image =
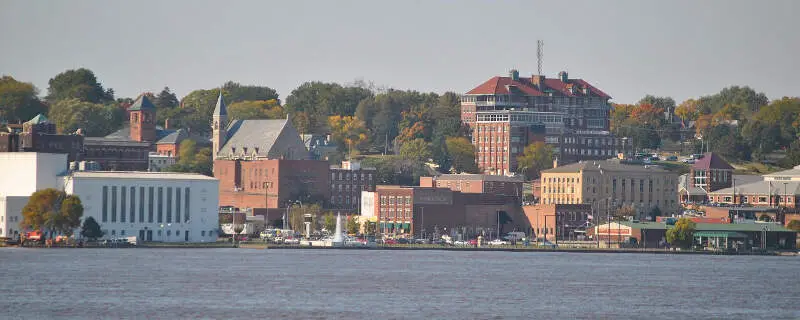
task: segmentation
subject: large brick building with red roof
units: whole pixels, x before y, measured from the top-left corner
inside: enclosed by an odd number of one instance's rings
[[[528,78],[521,78],[517,70],[511,70],[508,77],[493,77],[463,95],[461,101],[462,121],[472,129],[472,140],[476,148],[476,162],[485,173],[504,175],[513,174],[517,169],[516,159],[527,145],[536,141],[543,141],[555,147],[556,154],[563,163],[611,158],[624,151],[625,141],[611,135],[609,131],[610,96],[582,79],[569,79],[567,72],[560,72],[558,78],[547,78],[542,75],[534,75]]]

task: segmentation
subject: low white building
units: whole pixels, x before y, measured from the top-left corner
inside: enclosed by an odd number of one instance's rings
[[[176,163],[176,159],[174,155],[164,155],[153,152],[149,153],[149,164],[148,171],[155,172],[159,172],[168,167]]]
[[[99,223],[107,238],[135,236],[141,241],[186,242],[212,242],[216,240],[218,232],[218,179],[198,174],[149,172],[117,172],[87,171],[70,173],[62,177],[64,189],[67,193],[79,196],[84,206],[84,219],[91,216]]]
[[[0,182],[0,238],[8,238],[17,239],[22,232],[19,225],[22,220],[22,210],[27,203],[30,195],[38,190],[58,187],[57,178],[58,174],[63,173],[67,168],[67,154],[58,154],[27,152],[1,152],[0,157],[0,176],[4,178]]]
[[[84,209],[82,221],[92,216],[106,233],[105,238],[117,238],[135,236],[141,241],[192,242],[203,242],[216,241],[218,230],[218,199],[219,181],[215,178],[197,174],[181,173],[92,171],[69,170],[66,154],[56,154],[25,152],[0,153],[0,175],[4,177],[0,184],[0,237],[16,238],[22,231],[18,224],[22,221],[21,212],[33,192],[48,188],[55,188],[77,196],[81,199]],[[79,228],[74,234],[79,234]]]

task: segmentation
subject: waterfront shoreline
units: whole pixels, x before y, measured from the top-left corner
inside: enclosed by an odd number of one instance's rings
[[[638,249],[634,248],[628,249],[588,248],[558,248],[554,249],[529,247],[456,247],[405,245],[397,245],[369,247],[347,246],[338,247],[326,246],[312,246],[282,245],[258,243],[242,243],[235,246],[229,243],[193,243],[189,244],[155,243],[148,243],[135,246],[114,247],[94,246],[81,247],[69,246],[36,247],[5,246],[5,248],[48,249],[74,249],[91,248],[114,249],[134,249],[138,248],[149,249],[199,249],[230,248],[251,249],[260,250],[271,249],[328,250],[351,250],[426,251],[496,252],[543,253],[551,252],[568,253],[607,253],[630,254],[684,254],[707,255],[792,256],[800,256],[800,252],[790,251],[773,251],[727,252],[705,251],[678,251],[659,249]]]

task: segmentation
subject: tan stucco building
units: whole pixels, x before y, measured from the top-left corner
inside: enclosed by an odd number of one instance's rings
[[[658,207],[662,215],[675,213],[679,210],[677,189],[678,183],[678,174],[655,166],[630,165],[621,163],[617,160],[608,160],[604,161],[588,161],[566,165],[543,171],[541,181],[541,204],[591,204],[593,211],[598,213],[598,217],[604,217],[608,210],[612,212],[623,206],[632,206],[638,214],[638,218],[644,219],[653,208]]]

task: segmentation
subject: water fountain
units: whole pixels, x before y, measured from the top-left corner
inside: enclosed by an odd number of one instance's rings
[[[340,213],[337,213],[335,232],[333,236],[332,245],[333,246],[343,246],[345,241],[343,236],[342,234],[341,217]]]

